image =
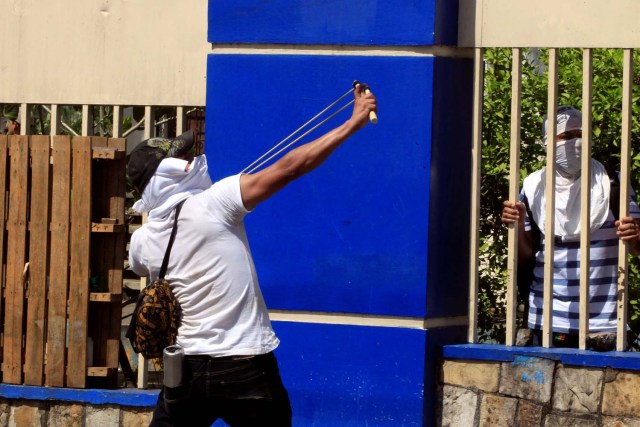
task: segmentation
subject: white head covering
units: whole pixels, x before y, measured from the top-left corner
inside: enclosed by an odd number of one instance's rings
[[[160,220],[166,220],[176,204],[192,195],[198,194],[212,186],[208,171],[206,157],[202,155],[194,158],[189,170],[185,171],[188,161],[176,158],[165,158],[160,164],[144,190],[141,198],[133,206],[134,210],[141,213],[149,212],[149,221]]]
[[[570,106],[561,106],[557,108],[556,123],[557,127],[556,131],[556,135],[559,135],[565,132],[573,130],[582,130],[582,115],[580,111]],[[542,131],[543,137],[542,141],[543,145],[547,145],[547,136],[548,118],[546,115],[543,122],[543,127]]]
[[[556,168],[555,207],[555,226],[554,235],[561,237],[563,241],[572,241],[579,240],[581,224],[580,220],[581,186],[580,173],[574,176],[562,176]],[[589,227],[592,232],[599,229],[607,219],[609,212],[610,181],[604,165],[591,158],[591,189],[590,223]],[[545,195],[546,182],[545,177],[546,167],[541,170],[533,173],[523,182],[523,190],[528,199],[534,221],[545,235],[545,208],[546,204]],[[557,126],[556,136],[569,131],[582,129],[582,115],[580,111],[570,106],[560,106],[557,110],[556,122]],[[547,146],[547,132],[548,120],[546,116],[543,122],[543,145]]]

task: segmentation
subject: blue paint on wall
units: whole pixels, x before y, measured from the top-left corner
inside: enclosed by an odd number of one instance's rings
[[[95,405],[104,404],[119,405],[133,407],[155,407],[159,390],[148,390],[128,389],[114,390],[92,389],[83,389],[40,387],[15,385],[4,384],[0,384],[0,397],[6,399],[40,400],[45,401],[64,401],[95,404]]]
[[[461,344],[457,345],[444,346],[443,353],[444,358],[494,361],[513,362],[517,360],[521,361],[532,357],[548,359],[561,362],[565,365],[597,367],[608,367],[616,369],[640,370],[640,352],[597,352],[590,350],[582,350],[566,348],[520,347],[489,344]]]
[[[432,123],[433,57],[390,57],[279,55],[210,55],[208,61],[206,147],[212,178],[216,180],[238,172],[349,89],[354,78],[369,83],[379,100],[379,124],[367,126],[341,147],[324,165],[293,183],[247,216],[246,223],[255,263],[267,303],[271,308],[300,310],[365,313],[422,317],[426,315],[427,267]],[[349,118],[349,112],[345,111],[300,143],[307,142]],[[451,290],[451,281],[439,284]]]
[[[472,60],[466,59],[436,58],[434,67],[433,102],[433,125],[431,151],[430,185],[429,246],[427,301],[427,317],[466,315],[468,308],[466,299],[459,296],[468,294],[469,264],[470,205],[472,121],[473,67]]]
[[[283,380],[290,394],[294,415],[293,424],[301,426],[416,426],[422,426],[424,400],[435,400],[435,395],[423,389],[425,358],[425,347],[429,345],[426,331],[408,329],[278,322],[274,322],[274,327],[282,343],[276,352]]]
[[[458,326],[454,327],[449,327],[426,330],[427,338],[425,352],[425,370],[424,385],[425,389],[424,422],[424,426],[435,426],[437,419],[436,411],[439,400],[437,397],[438,389],[439,374],[443,356],[442,351],[444,346],[453,344],[466,342],[467,338],[467,330],[466,326]]]
[[[436,0],[435,27],[435,36],[434,45],[457,45],[459,4],[457,0]]]
[[[268,2],[252,0],[220,1],[209,0],[208,41],[212,43],[267,43],[357,45],[425,45],[442,44],[455,45],[457,40],[457,18],[458,0],[397,0],[393,1],[363,0],[356,2],[341,0],[304,1],[296,0],[273,0]]]

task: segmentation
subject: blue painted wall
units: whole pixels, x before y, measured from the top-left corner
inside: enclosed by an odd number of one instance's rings
[[[350,88],[354,77],[370,83],[382,106],[378,126],[369,125],[345,144],[321,167],[294,183],[250,214],[246,221],[254,258],[267,301],[272,308],[416,316],[424,317],[426,304],[427,251],[433,58],[403,57],[340,57],[318,56],[210,55],[208,79],[217,83],[209,86],[207,101],[207,151],[213,178],[217,179],[238,172]],[[349,118],[350,110],[336,117],[303,141],[309,141]],[[413,84],[404,83],[419,75]]]
[[[389,1],[367,0],[350,1],[342,0],[305,1],[285,0],[260,1],[252,0],[219,1],[210,0],[208,39],[210,43],[267,43],[353,45],[418,45],[455,44],[457,39],[457,20],[458,6],[456,0],[399,0]]]
[[[354,78],[369,84],[379,100],[379,124],[365,127],[335,152],[323,166],[296,181],[247,216],[246,225],[256,266],[268,306],[273,309],[429,318],[465,315],[467,309],[469,206],[472,76],[472,60],[424,55],[363,55],[315,54],[216,54],[209,54],[207,76],[206,149],[214,181],[240,171],[349,89]],[[443,344],[465,341],[465,327],[423,330],[278,322],[274,325],[282,343],[277,352],[294,407],[294,425],[431,425],[434,421],[436,362]],[[213,43],[320,45],[330,51],[332,45],[412,46],[455,43],[457,31],[457,2],[444,0],[383,2],[364,0],[355,11],[352,2],[328,0],[322,1],[219,2],[209,1],[209,41]],[[349,118],[349,108],[295,145],[308,142]]]

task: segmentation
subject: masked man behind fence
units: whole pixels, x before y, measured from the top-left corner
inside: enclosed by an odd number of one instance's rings
[[[136,211],[149,213],[148,222],[132,234],[129,258],[131,269],[141,276],[157,279],[172,228],[176,205],[186,199],[179,215],[176,235],[165,276],[182,309],[182,319],[178,330],[177,345],[185,349],[184,386],[173,390],[169,399],[166,387],[160,394],[151,425],[158,426],[209,426],[220,417],[232,426],[289,426],[292,415],[288,395],[281,381],[274,352],[279,342],[272,328],[252,260],[243,221],[246,214],[292,181],[322,164],[333,151],[367,123],[370,111],[376,111],[376,98],[361,85],[354,91],[355,101],[351,118],[318,139],[293,150],[272,165],[255,173],[234,175],[211,185],[205,155],[194,157],[189,153],[193,144],[193,134],[189,132],[174,139],[153,138],[142,142],[130,154],[127,167],[129,178],[142,197],[133,207]]]
[[[546,167],[531,174],[524,179],[520,201],[505,201],[501,220],[506,224],[517,223],[518,235],[518,267],[525,269],[529,261],[533,271],[528,298],[528,325],[534,332],[535,341],[540,342],[542,326],[544,275],[545,239],[552,235],[555,243],[554,260],[552,335],[553,345],[557,347],[577,347],[579,328],[580,262],[580,229],[582,129],[582,114],[574,108],[561,106],[557,112],[555,214],[555,229],[552,234],[545,226],[545,179]],[[615,348],[617,320],[617,291],[618,239],[627,242],[631,253],[637,255],[640,251],[638,224],[640,210],[635,201],[635,194],[630,190],[630,216],[618,219],[619,204],[618,177],[615,172],[609,173],[600,162],[591,159],[590,265],[589,282],[589,334],[587,346],[596,350],[611,350]],[[554,140],[547,135],[547,119],[543,125],[543,143],[545,147]]]

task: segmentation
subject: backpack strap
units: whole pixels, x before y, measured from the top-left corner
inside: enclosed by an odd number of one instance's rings
[[[184,199],[176,206],[175,211],[174,223],[168,244],[161,267],[159,274],[159,279],[163,281],[165,276],[168,265],[171,249],[172,248],[177,230],[177,225],[179,216],[182,206],[187,199]]]
[[[527,197],[524,194],[522,200],[525,206],[527,215],[528,216],[531,228],[532,240],[532,253],[535,254],[540,248],[541,241],[540,230],[535,221],[533,217]]]

